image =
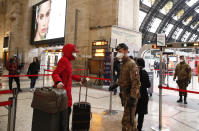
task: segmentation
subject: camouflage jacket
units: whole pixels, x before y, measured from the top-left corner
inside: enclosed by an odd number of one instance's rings
[[[125,94],[125,95],[130,96],[136,98],[138,98],[140,96],[139,92],[141,84],[140,81],[139,70],[134,60],[133,60],[128,57],[127,57],[123,60],[123,64],[121,64],[120,69],[120,76],[118,82],[119,85],[123,92],[124,90]]]
[[[191,69],[189,65],[184,62],[177,64],[175,71],[174,78],[175,80],[177,76],[178,78],[178,80],[185,80],[186,81],[191,80]]]

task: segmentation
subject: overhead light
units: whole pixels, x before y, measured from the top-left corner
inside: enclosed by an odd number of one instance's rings
[[[187,47],[187,44],[186,43],[182,46]]]
[[[194,46],[198,46],[199,44],[199,43],[194,43]]]

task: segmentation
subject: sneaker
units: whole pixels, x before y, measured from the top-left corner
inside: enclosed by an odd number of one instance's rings
[[[22,90],[20,89],[17,90],[20,92],[22,92]]]
[[[30,92],[33,92],[33,89],[31,87]]]
[[[188,104],[187,101],[184,101],[184,104]]]

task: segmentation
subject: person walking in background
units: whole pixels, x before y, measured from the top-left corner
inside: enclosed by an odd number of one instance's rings
[[[174,78],[173,77],[174,82],[177,76],[178,78],[179,79],[175,82],[178,84],[179,89],[187,90],[188,85],[190,84],[191,78],[191,67],[187,64],[186,63],[184,59],[184,56],[180,56],[180,62],[181,63],[177,64],[175,71]],[[177,101],[178,103],[182,102],[182,96],[184,96],[184,104],[187,104],[187,92],[180,92],[179,90],[179,95],[180,97],[178,101]]]
[[[30,75],[38,75],[38,73],[40,69],[40,65],[37,57],[35,57],[34,56],[33,61],[29,66],[27,74]],[[29,78],[31,81],[30,86],[30,90],[33,91],[35,86],[36,81],[38,78],[38,76],[29,76]]]
[[[20,73],[20,66],[18,61],[17,60],[17,55],[13,55],[12,59],[11,57],[10,59],[6,65],[6,69],[8,70],[10,76],[11,75],[19,75]],[[21,92],[22,90],[20,88],[20,81],[19,77],[9,77],[9,89],[12,90],[12,86],[13,80],[14,79],[17,85],[18,91]]]
[[[138,114],[138,123],[137,127],[138,131],[141,131],[143,126],[144,116],[146,114],[148,114],[148,104],[149,98],[147,90],[147,88],[150,88],[151,84],[149,79],[149,75],[148,74],[144,68],[145,68],[145,62],[143,58],[138,58],[136,62],[139,68],[140,80],[141,83],[140,92],[141,97],[138,100],[136,111],[136,114]]]

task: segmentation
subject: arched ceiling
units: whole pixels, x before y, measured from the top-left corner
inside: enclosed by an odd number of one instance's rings
[[[140,25],[139,29],[141,33],[142,31],[143,37],[142,43],[145,44],[152,43],[156,43],[156,34],[161,33],[165,33],[166,35],[166,41],[169,42],[182,42],[195,41],[199,41],[199,0],[140,0],[140,12],[139,25]]]

